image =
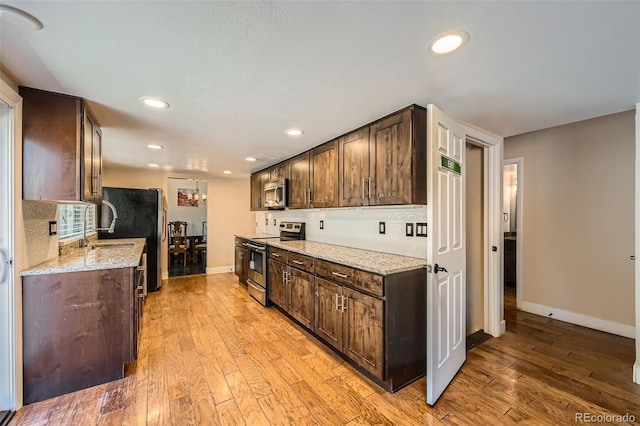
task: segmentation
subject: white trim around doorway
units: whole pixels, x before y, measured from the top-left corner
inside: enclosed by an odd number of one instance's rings
[[[522,297],[523,291],[523,238],[523,210],[523,194],[524,182],[523,178],[524,174],[523,169],[523,160],[522,156],[517,158],[503,160],[503,165],[516,164],[517,166],[517,176],[516,213],[517,232],[516,239],[516,306],[518,310],[523,310],[523,301]]]
[[[485,190],[484,194],[485,222],[485,243],[484,264],[485,268],[484,297],[484,332],[496,337],[505,332],[506,324],[504,320],[503,297],[504,286],[503,279],[503,237],[501,225],[502,215],[502,188],[503,138],[465,122],[459,122],[463,127],[467,135],[467,140],[485,148]]]
[[[635,309],[636,321],[635,332],[636,354],[636,361],[634,365],[634,370],[633,379],[635,383],[640,384],[640,262],[636,259],[640,253],[640,103],[636,104],[635,127],[635,209],[635,271]]]

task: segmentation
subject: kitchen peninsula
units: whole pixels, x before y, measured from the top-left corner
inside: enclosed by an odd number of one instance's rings
[[[113,240],[95,240],[87,247],[74,249],[68,253],[21,272],[23,282],[24,402],[28,404],[124,377],[124,365],[137,358],[137,343],[144,293],[144,262],[145,238]]]

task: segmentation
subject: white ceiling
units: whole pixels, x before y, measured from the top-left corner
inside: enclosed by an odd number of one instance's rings
[[[640,2],[280,2],[130,1],[0,1],[4,5],[16,6],[38,18],[45,28],[37,32],[5,13],[0,16],[0,61],[2,68],[17,84],[86,97],[103,129],[105,162],[142,167],[153,161],[170,170],[221,176],[224,169],[233,170],[235,176],[267,166],[412,103],[434,103],[455,117],[505,137],[633,108],[640,100]],[[464,29],[470,34],[470,43],[461,51],[449,56],[429,56],[424,47],[435,34],[452,29]],[[139,103],[140,96],[160,96],[172,104],[168,110],[152,111]],[[303,128],[304,136],[294,139],[283,133],[289,127]],[[149,142],[166,146],[160,153],[146,148]],[[244,162],[246,155],[259,158],[257,164]]]

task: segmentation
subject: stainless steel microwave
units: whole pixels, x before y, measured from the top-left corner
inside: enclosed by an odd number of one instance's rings
[[[265,183],[264,188],[264,206],[271,209],[284,209],[287,205],[287,179],[283,179],[279,180]]]

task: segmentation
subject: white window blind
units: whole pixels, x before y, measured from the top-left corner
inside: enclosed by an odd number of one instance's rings
[[[86,214],[87,226],[87,235],[96,232],[96,204],[58,204],[58,231],[59,241],[63,241],[81,237],[83,236],[83,232],[85,217],[85,211],[88,207]]]

